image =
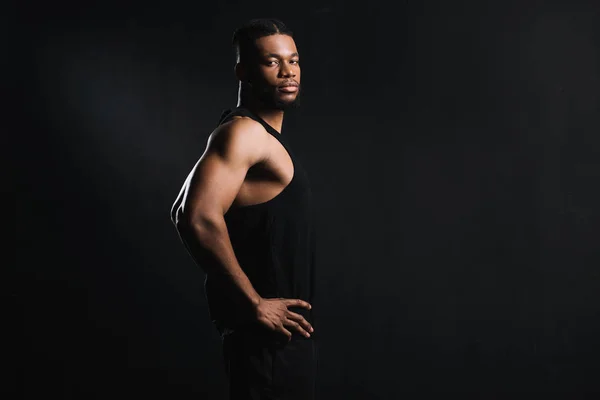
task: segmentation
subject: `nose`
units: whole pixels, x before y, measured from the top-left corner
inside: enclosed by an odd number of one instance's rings
[[[296,74],[291,66],[287,63],[283,63],[281,69],[280,67],[280,72],[279,72],[281,77],[285,77],[292,78],[296,76]]]

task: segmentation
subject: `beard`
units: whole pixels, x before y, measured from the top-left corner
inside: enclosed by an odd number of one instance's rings
[[[301,85],[299,85],[295,97],[291,100],[287,100],[281,92],[279,92],[277,87],[264,84],[258,85],[255,84],[251,86],[250,90],[254,97],[256,97],[265,107],[282,111],[293,109],[299,107],[300,103]]]

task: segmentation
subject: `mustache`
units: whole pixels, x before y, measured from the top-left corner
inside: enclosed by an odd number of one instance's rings
[[[252,86],[252,88],[254,92],[263,93],[271,93],[275,92],[280,88],[283,86],[279,84],[277,85],[270,85],[265,84],[267,85],[262,85],[259,87],[255,86],[257,85]],[[301,90],[302,86],[301,84],[297,84],[297,86],[296,86],[299,92]]]
[[[289,80],[284,82],[277,86],[279,87],[283,87],[292,86],[299,87],[299,83],[294,80]]]
[[[274,90],[286,86],[296,86],[299,90],[302,86],[300,83],[294,80],[288,80],[281,83],[276,84],[272,84],[262,81],[248,81],[243,83],[243,85],[255,91],[261,91],[259,92]]]

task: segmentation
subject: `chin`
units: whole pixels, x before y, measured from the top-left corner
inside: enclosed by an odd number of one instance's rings
[[[291,96],[279,92],[276,87],[264,87],[259,89],[254,92],[255,95],[264,106],[274,109],[283,111],[296,108],[299,106],[300,90],[297,91],[292,99]]]
[[[286,110],[293,109],[299,107],[300,103],[299,100],[299,96],[297,96],[292,100],[284,100],[280,98],[274,98],[273,101],[273,107],[279,110]]]
[[[296,101],[292,101],[294,102],[287,102],[283,103],[283,102],[275,104],[274,107],[275,108],[279,110],[284,111],[294,109],[299,107],[299,103]]]

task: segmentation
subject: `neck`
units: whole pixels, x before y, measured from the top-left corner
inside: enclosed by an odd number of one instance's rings
[[[243,107],[248,109],[260,117],[279,133],[281,133],[284,115],[284,111],[267,107],[255,97],[246,95],[240,90],[237,107]]]

